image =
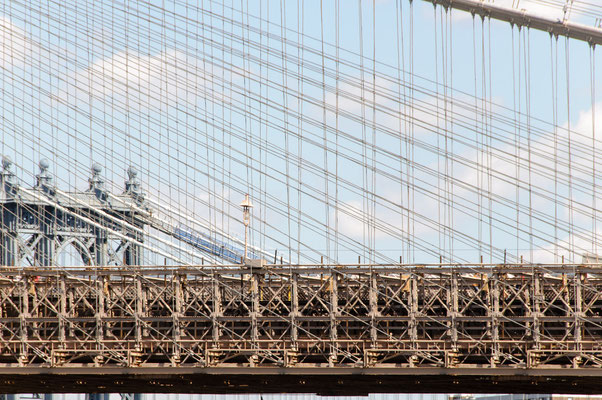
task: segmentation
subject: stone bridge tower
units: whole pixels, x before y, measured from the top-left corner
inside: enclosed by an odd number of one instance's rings
[[[144,241],[144,215],[148,213],[135,169],[129,169],[124,193],[115,195],[105,189],[101,174],[102,168],[97,164],[93,165],[88,189],[84,191],[63,192],[56,187],[50,174],[48,161],[43,159],[39,163],[40,170],[34,188],[26,188],[19,185],[13,170],[13,162],[7,157],[3,157],[0,178],[0,265],[13,266],[57,266],[61,253],[72,245],[84,265],[98,266],[109,265],[139,265],[143,263],[143,254],[141,245]]]

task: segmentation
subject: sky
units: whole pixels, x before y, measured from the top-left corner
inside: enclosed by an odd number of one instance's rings
[[[0,152],[15,160],[17,174],[25,186],[33,183],[39,159],[48,158],[57,185],[67,191],[86,189],[92,163],[100,163],[110,191],[122,192],[128,166],[135,165],[150,199],[164,205],[155,212],[176,225],[191,226],[223,240],[224,234],[243,237],[240,202],[248,192],[254,204],[250,243],[294,262],[397,262],[480,262],[518,261],[557,262],[563,256],[579,262],[583,254],[598,252],[600,224],[598,211],[601,120],[599,54],[584,43],[449,10],[421,1],[189,1],[101,1],[5,2],[0,9],[0,109],[3,133]],[[522,0],[521,8],[553,18],[562,18],[563,11]],[[591,26],[596,16],[574,13],[571,19]],[[147,263],[167,262],[164,258],[148,253]]]

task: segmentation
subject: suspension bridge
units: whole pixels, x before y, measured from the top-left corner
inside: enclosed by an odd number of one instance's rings
[[[597,393],[602,372],[602,265],[600,258],[601,129],[596,45],[602,44],[602,6],[583,0],[525,0],[521,1],[441,0],[247,2],[171,0],[160,5],[147,1],[8,2],[0,8],[1,168],[0,179],[0,393],[34,392],[207,393],[299,392],[335,395],[404,392],[544,392]]]

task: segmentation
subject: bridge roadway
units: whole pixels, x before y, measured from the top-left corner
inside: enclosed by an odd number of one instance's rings
[[[0,392],[193,392],[216,393],[257,392],[314,392],[326,394],[356,394],[374,392],[580,392],[601,393],[602,361],[602,265],[343,266],[339,267],[267,265],[260,267],[222,266],[176,267],[0,268]]]

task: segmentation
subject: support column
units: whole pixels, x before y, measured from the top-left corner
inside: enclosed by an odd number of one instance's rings
[[[121,400],[142,400],[144,397],[144,395],[140,393],[119,393]]]
[[[0,254],[0,265],[5,266],[16,266],[16,248],[17,250],[16,241],[16,236],[7,231],[0,231],[0,247],[1,245]]]
[[[297,318],[299,315],[298,287],[298,279],[299,277],[297,273],[292,273],[291,296],[291,316],[290,314],[291,322],[291,336],[292,346],[297,350],[298,330],[298,325]]]
[[[409,298],[410,314],[410,319],[409,334],[413,351],[413,353],[410,357],[409,362],[410,366],[414,366],[418,360],[417,352],[418,350],[418,329],[417,325],[418,303],[418,280],[416,274],[412,274],[410,281],[410,294]]]
[[[582,350],[583,312],[582,285],[585,278],[585,274],[581,272],[577,272],[574,276],[574,297],[575,295],[574,304],[574,330],[573,334],[574,338],[574,349],[577,354],[573,359],[573,368],[578,368],[583,361],[581,354]]]
[[[1,220],[0,223],[0,265],[7,266],[15,266],[17,259],[17,216],[16,214],[18,209],[17,206],[11,205],[3,205],[0,215]]]
[[[55,231],[56,228],[55,223],[55,208],[51,206],[40,206],[38,211],[40,238],[35,248],[35,264],[39,266],[49,266],[56,265],[55,254],[55,242],[56,238]]]
[[[533,309],[532,313],[533,321],[532,330],[533,334],[534,348],[536,350],[541,350],[541,313],[543,297],[542,282],[543,277],[541,273],[533,273],[533,301],[532,305]]]
[[[30,317],[29,308],[29,300],[30,278],[28,275],[24,274],[21,281],[21,295],[20,316],[20,329],[19,336],[21,343],[19,358],[19,365],[25,365],[28,360],[28,332],[27,327],[28,321],[26,320]]]
[[[110,393],[87,393],[85,397],[86,400],[110,400]]]
[[[370,291],[369,296],[370,314],[371,322],[370,327],[371,347],[374,348],[377,346],[378,335],[377,322],[378,324],[377,317],[381,315],[378,310],[378,285],[377,274],[371,271],[370,278]]]
[[[104,359],[103,354],[103,344],[105,332],[105,326],[104,319],[106,315],[106,295],[105,290],[108,286],[108,279],[106,275],[96,276],[95,288],[97,297],[97,304],[95,317],[96,323],[96,349],[98,353],[95,358],[95,364],[99,366],[103,363]]]
[[[141,246],[136,243],[143,242],[143,235],[138,232],[133,232],[130,236],[135,239],[135,241],[130,242],[126,248],[124,252],[124,261],[125,265],[137,266],[142,264],[142,256],[143,250]]]
[[[330,314],[330,344],[329,365],[332,366],[336,363],[337,359],[338,346],[337,342],[338,336],[337,329],[339,312],[338,301],[338,276],[337,272],[333,269],[331,269],[330,283],[331,287],[331,294],[329,316]]]
[[[299,352],[298,339],[298,321],[297,317],[299,316],[298,287],[298,273],[292,273],[291,275],[290,304],[291,302],[290,322],[291,342],[290,349],[286,349],[286,366],[294,366],[298,361]]]
[[[458,336],[457,317],[459,313],[458,296],[458,274],[452,269],[451,275],[450,294],[450,302],[448,305],[448,315],[450,318],[450,337],[452,344],[452,349],[455,350],[457,349]]]
[[[219,283],[219,279],[218,275],[214,272],[212,276],[213,292],[213,309],[211,317],[212,319],[212,333],[213,347],[218,348],[221,335],[221,330],[219,318],[222,317],[222,294]]]
[[[135,281],[136,293],[135,305],[136,303],[135,319],[136,323],[135,327],[136,345],[136,349],[141,349],[142,343],[143,330],[143,326],[142,319],[144,315],[143,304],[143,292],[141,275],[137,272],[134,277]]]
[[[97,266],[106,266],[108,263],[108,245],[107,234],[106,230],[98,228],[94,229],[96,236],[94,250],[95,248],[95,262]]]
[[[142,359],[144,355],[142,341],[142,339],[145,334],[145,324],[142,319],[146,316],[147,303],[142,284],[142,277],[138,270],[136,271],[134,276],[136,292],[135,305],[135,347],[134,351],[130,351],[130,366],[138,366],[142,363]]]
[[[183,314],[182,299],[182,275],[176,272],[174,279],[174,309],[172,315],[172,336],[173,342],[172,361],[172,365],[175,366],[179,365],[181,358],[180,344],[181,336],[181,327],[180,318]]]
[[[65,283],[66,277],[64,273],[59,276],[59,292],[60,300],[59,319],[58,323],[59,329],[59,338],[60,346],[64,349],[64,344],[67,336],[66,333],[67,307],[67,303],[66,282]]]
[[[496,273],[492,275],[492,280],[490,281],[491,293],[491,304],[490,311],[491,323],[490,327],[491,345],[491,366],[494,367],[499,363],[500,359],[499,337],[500,297],[500,289],[499,274]]]
[[[258,339],[259,341],[258,322],[258,317],[260,314],[260,292],[259,294],[260,287],[259,283],[260,279],[260,275],[256,272],[251,272],[251,294],[252,298],[251,321],[251,340],[253,349],[253,353],[250,358],[250,366],[256,366],[259,359],[258,355],[259,349]]]

